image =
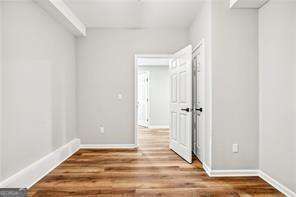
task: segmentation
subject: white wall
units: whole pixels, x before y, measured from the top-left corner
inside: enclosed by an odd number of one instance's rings
[[[135,144],[134,133],[135,118],[134,110],[134,93],[135,89],[134,78],[134,54],[170,54],[182,48],[188,44],[188,31],[181,29],[153,30],[145,29],[140,30],[130,29],[89,29],[87,38],[78,38],[77,47],[78,81],[78,126],[79,136],[84,144]],[[105,133],[101,134],[98,127],[102,125],[105,127]],[[123,99],[118,101],[117,97],[118,92],[123,94]]]
[[[249,169],[254,170],[259,169],[266,173],[280,183],[296,192],[296,136],[295,132],[296,112],[295,91],[296,93],[295,75],[296,17],[296,3],[291,1],[280,1],[272,0],[259,10],[252,9],[229,9],[229,1],[223,0],[210,2],[207,10],[205,5],[190,28],[191,43],[196,44],[201,38],[205,38],[206,43],[206,67],[212,67],[213,92],[212,98],[213,104],[212,108],[213,120],[212,169],[219,170]],[[238,143],[241,151],[237,154],[232,153],[232,143]]]
[[[260,169],[279,182],[296,192],[296,131],[295,133],[296,125],[296,71],[295,67],[296,27],[296,2],[279,1],[271,0],[266,5],[259,10],[259,62],[260,106]]]
[[[198,13],[196,18],[190,28],[190,41],[194,48],[203,38],[205,43],[205,74],[206,78],[205,83],[205,107],[204,105],[205,111],[205,119],[206,125],[205,134],[206,132],[205,141],[205,162],[207,166],[211,167],[211,147],[212,117],[212,100],[211,102],[212,96],[211,72],[212,67],[211,62],[211,39],[212,41],[211,22],[211,4],[208,0],[207,2],[203,3],[199,13]]]
[[[195,45],[203,38],[205,39],[206,63],[206,101],[205,105],[206,127],[206,164],[211,168],[215,170],[258,169],[258,61],[258,15],[257,10],[246,9],[242,10],[233,10],[229,9],[229,0],[205,2],[190,30],[190,39],[192,44]],[[232,144],[238,143],[240,147],[240,151],[237,155],[232,153]]]
[[[169,126],[169,67],[167,66],[139,66],[139,72],[144,71],[149,71],[150,75],[149,91],[150,103],[150,125],[148,126]]]
[[[213,94],[213,159],[212,168],[216,170],[256,169],[258,169],[258,140],[259,136],[258,131],[259,127],[258,122],[258,11],[254,9],[229,9],[229,0],[219,1],[213,1],[212,10],[212,72]],[[239,153],[232,153],[232,145],[235,143],[239,144]]]
[[[29,1],[23,2],[8,2],[3,2],[3,104],[3,145],[2,156],[3,161],[2,170],[4,178],[8,177],[75,138],[76,123],[75,116],[75,99],[76,95],[75,90],[75,38],[49,16],[40,8],[35,4]]]

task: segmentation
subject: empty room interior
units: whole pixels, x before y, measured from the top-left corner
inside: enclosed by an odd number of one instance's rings
[[[0,196],[32,196],[36,197],[53,196],[170,196],[174,197],[217,196],[243,196],[281,196],[296,197],[296,1],[292,0],[0,0]]]

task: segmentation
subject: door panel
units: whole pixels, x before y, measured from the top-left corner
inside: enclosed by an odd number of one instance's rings
[[[179,120],[180,118],[179,125],[180,125],[179,132],[180,141],[181,145],[185,146],[186,148],[187,141],[186,143],[187,139],[187,132],[183,132],[181,131],[185,131],[188,129],[186,128],[187,122],[187,117],[186,113],[180,113]]]
[[[178,100],[182,103],[186,103],[187,101],[186,94],[187,86],[186,88],[187,83],[187,79],[186,78],[187,74],[186,72],[182,72],[178,75],[180,76],[179,79],[180,77],[179,90],[179,99],[181,100]]]
[[[175,103],[177,102],[177,75],[175,74],[171,76],[171,101]]]
[[[173,59],[170,64],[170,89],[171,93],[170,108],[170,123],[171,133],[170,144],[170,148],[183,158],[190,163],[192,162],[192,111],[189,109],[192,109],[192,47],[188,46],[175,54]]]
[[[177,138],[177,113],[172,112],[171,115],[171,128],[172,140],[175,140],[176,142]]]

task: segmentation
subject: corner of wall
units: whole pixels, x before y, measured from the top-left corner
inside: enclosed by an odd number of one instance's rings
[[[75,80],[74,78],[75,82],[75,129],[74,134],[76,138],[79,138],[78,131],[78,117],[79,119],[78,112],[78,57],[77,59],[78,54],[77,50],[78,46],[78,41],[79,37],[74,37],[75,42],[74,43],[74,51],[75,49],[74,53],[75,55],[74,61],[75,75]]]
[[[206,71],[206,101],[205,105],[207,117],[206,118],[206,130],[208,134],[206,137],[207,144],[206,151],[208,155],[205,160],[205,164],[207,169],[212,169],[212,8],[213,0],[209,1],[206,1],[202,4],[198,14],[197,14],[195,19],[189,29],[190,35],[189,34],[191,44],[194,46],[199,43],[204,38],[205,50],[205,55],[206,61],[205,59]]]

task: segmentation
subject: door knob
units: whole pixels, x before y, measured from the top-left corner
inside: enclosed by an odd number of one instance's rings
[[[194,110],[201,112],[203,112],[203,108],[197,108]]]
[[[186,108],[184,109],[180,109],[183,111],[190,112],[190,108]]]

